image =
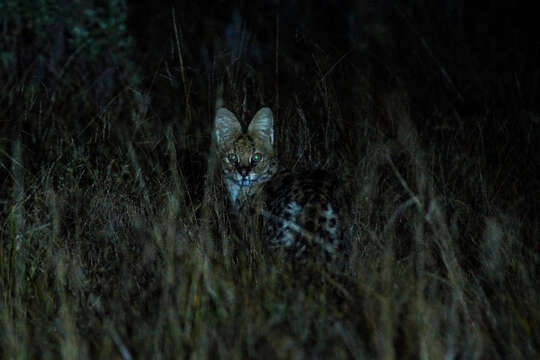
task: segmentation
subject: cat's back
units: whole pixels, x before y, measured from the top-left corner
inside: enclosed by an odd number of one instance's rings
[[[304,252],[314,250],[322,250],[325,256],[333,257],[342,246],[342,235],[340,219],[340,211],[344,200],[339,196],[340,182],[334,175],[324,170],[317,169],[298,172],[288,171],[283,171],[276,174],[264,185],[265,216],[269,221],[270,238],[273,245],[292,249],[297,256],[301,256]]]
[[[335,190],[339,185],[338,179],[332,174],[327,171],[318,169],[307,170],[296,172],[289,170],[281,171],[274,175],[272,179],[266,183],[264,188],[266,199],[275,206],[279,206],[279,204],[294,201],[303,206],[310,204],[314,205],[317,203],[337,201],[335,198]]]

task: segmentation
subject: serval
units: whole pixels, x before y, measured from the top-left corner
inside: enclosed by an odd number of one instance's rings
[[[254,216],[262,216],[265,241],[272,247],[279,247],[298,258],[312,257],[327,260],[335,259],[342,247],[343,239],[339,214],[340,202],[338,192],[340,185],[336,178],[326,171],[318,169],[299,172],[279,168],[275,145],[273,112],[266,106],[258,110],[247,127],[243,127],[235,115],[226,108],[221,107],[216,111],[214,131],[218,160],[221,166],[221,172],[235,213],[242,219]]]

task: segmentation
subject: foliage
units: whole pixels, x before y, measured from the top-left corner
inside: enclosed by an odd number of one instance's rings
[[[137,81],[136,75],[129,76],[125,72],[134,72],[134,63],[129,59],[132,55],[134,43],[127,31],[127,6],[123,0],[117,0],[104,2],[94,1],[57,1],[43,0],[32,2],[21,0],[5,0],[0,5],[0,27],[2,31],[2,41],[0,51],[0,65],[3,73],[2,78],[5,82],[13,72],[30,75],[35,79],[49,85],[66,75],[99,76],[112,67],[122,68],[115,77],[125,80],[127,75],[130,81]]]

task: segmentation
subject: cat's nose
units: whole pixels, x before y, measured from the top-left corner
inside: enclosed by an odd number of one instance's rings
[[[238,169],[237,169],[239,173],[240,173],[242,177],[246,177],[249,173],[250,170],[249,167],[238,167]]]

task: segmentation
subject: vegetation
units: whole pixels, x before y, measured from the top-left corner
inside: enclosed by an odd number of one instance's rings
[[[296,0],[278,7],[271,1],[252,6],[241,1],[211,6],[204,1],[170,8],[168,2],[126,6],[125,1],[37,1],[6,0],[0,3],[0,289],[0,358],[378,358],[524,358],[538,358],[540,346],[540,311],[538,221],[538,154],[533,151],[539,125],[539,55],[526,36],[527,17],[514,29],[508,24],[487,41],[481,26],[489,20],[473,25],[448,18],[442,9],[425,9],[420,1],[374,14],[352,6],[346,15],[329,5],[323,10]],[[216,171],[211,138],[212,121],[217,88],[223,81],[231,111],[247,102],[246,117],[264,103],[275,111],[281,164],[294,168],[321,167],[335,172],[343,181],[351,202],[346,225],[351,248],[346,269],[333,272],[317,263],[302,266],[266,247],[260,236],[243,232],[229,215],[226,195]],[[339,21],[333,24],[319,14],[332,12]]]

